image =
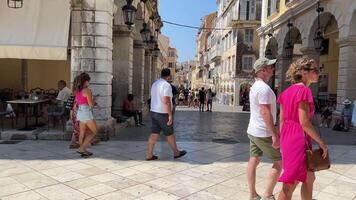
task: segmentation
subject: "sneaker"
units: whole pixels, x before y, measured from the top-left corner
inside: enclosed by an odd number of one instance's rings
[[[261,200],[261,198],[258,194],[256,197],[250,197],[250,200]]]
[[[262,200],[275,200],[275,198],[273,194],[272,196],[268,197],[263,197]]]
[[[322,128],[323,126],[323,124],[320,124],[319,127]]]

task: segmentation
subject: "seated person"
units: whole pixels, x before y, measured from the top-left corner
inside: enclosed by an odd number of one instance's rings
[[[67,101],[70,96],[71,96],[72,92],[67,86],[66,88],[66,82],[64,80],[60,80],[58,83],[58,86],[59,92],[56,99],[55,100],[56,103],[58,104],[62,104]]]
[[[345,99],[342,104],[344,105],[344,107],[342,111],[341,115],[343,119],[345,127],[344,126],[344,131],[348,131],[351,125],[352,113],[352,103],[349,99]]]
[[[332,114],[334,110],[334,108],[330,102],[327,107],[325,109],[321,114],[321,124],[318,126],[322,127],[324,127],[322,126],[329,128],[330,126],[330,124],[332,120]]]
[[[142,112],[135,109],[133,100],[134,98],[133,94],[128,94],[127,99],[124,101],[123,106],[123,115],[127,117],[134,117],[135,122],[136,126],[143,126],[144,124],[142,122]]]

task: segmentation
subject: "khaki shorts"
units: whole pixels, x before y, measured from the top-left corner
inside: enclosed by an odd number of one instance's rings
[[[261,157],[264,153],[268,157],[273,161],[279,161],[281,160],[281,156],[280,149],[274,149],[272,146],[272,137],[257,137],[250,135],[248,135],[248,136],[250,140],[250,157]]]

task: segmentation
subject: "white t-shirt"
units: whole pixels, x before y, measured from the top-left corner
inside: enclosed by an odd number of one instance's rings
[[[56,99],[61,101],[63,102],[67,101],[70,96],[72,92],[68,87],[64,87],[61,91],[60,90]]]
[[[253,136],[258,137],[268,137],[272,136],[272,132],[268,131],[260,111],[260,104],[270,104],[271,110],[271,115],[272,113],[274,123],[276,123],[276,97],[273,91],[272,90],[264,81],[260,80],[256,80],[256,81],[252,86],[249,94],[250,106],[250,119],[247,131],[247,133]]]
[[[152,112],[161,113],[168,113],[166,109],[166,107],[163,101],[163,97],[166,96],[170,97],[171,105],[173,105],[172,102],[173,93],[172,92],[172,88],[170,84],[165,80],[163,79],[158,79],[160,80],[155,81],[152,86],[151,89],[151,110]]]

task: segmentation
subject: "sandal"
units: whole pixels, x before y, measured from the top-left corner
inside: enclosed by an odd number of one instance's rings
[[[81,146],[77,143],[73,144],[71,144],[69,145],[69,149],[77,149]]]
[[[147,161],[157,160],[158,158],[159,157],[154,155],[150,158],[146,158],[146,162]]]
[[[187,152],[184,150],[180,151],[179,150],[179,155],[178,156],[174,156],[174,159],[180,158],[180,157],[184,156]]]
[[[80,157],[87,158],[89,157],[94,154],[91,153],[90,155],[90,152],[82,152],[76,151],[82,156]]]

